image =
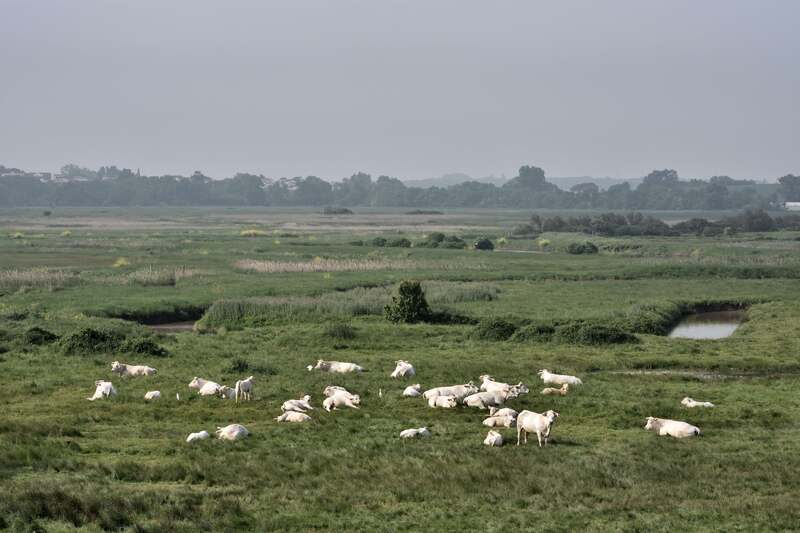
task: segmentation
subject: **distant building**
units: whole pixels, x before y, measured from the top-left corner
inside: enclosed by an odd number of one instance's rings
[[[783,207],[787,210],[792,211],[800,211],[800,202],[785,202]]]

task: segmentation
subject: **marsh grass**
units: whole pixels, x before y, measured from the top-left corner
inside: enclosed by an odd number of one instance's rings
[[[172,268],[156,267],[151,265],[143,269],[132,272],[126,276],[127,283],[143,286],[175,286],[180,280],[189,278],[195,276],[197,272],[184,266]]]
[[[32,268],[28,269],[0,270],[0,289],[10,290],[31,289],[43,289],[51,291],[62,288],[79,281],[78,276],[74,273],[66,270],[42,268]]]
[[[234,262],[234,268],[241,270],[260,273],[293,273],[316,272],[361,272],[381,270],[411,270],[419,268],[420,264],[416,261],[404,259],[387,259],[383,258],[371,259],[337,259],[316,257],[311,262],[299,262],[247,260],[241,260]]]

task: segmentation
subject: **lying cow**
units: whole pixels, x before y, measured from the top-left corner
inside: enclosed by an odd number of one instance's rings
[[[363,372],[364,370],[362,367],[354,363],[333,361],[326,361],[319,359],[314,367],[310,365],[306,368],[310,371],[315,370],[331,373],[340,373]]]
[[[400,432],[400,438],[404,439],[421,437],[426,438],[431,436],[431,434],[427,427],[417,428],[407,429]]]
[[[130,365],[114,361],[111,366],[112,372],[120,374],[120,376],[148,376],[156,374],[157,370],[151,367],[143,365]]]
[[[516,395],[511,391],[497,391],[495,392],[479,392],[466,397],[463,401],[464,405],[471,407],[476,407],[480,409],[486,409],[491,406],[498,407],[510,399],[516,398]]]
[[[557,395],[564,396],[568,394],[569,387],[569,383],[565,383],[559,388],[555,388],[549,387],[542,389],[541,394],[544,395]]]
[[[441,408],[454,408],[458,404],[456,397],[452,396],[435,396],[428,399],[428,405],[434,408],[438,407]]]
[[[646,422],[645,429],[656,432],[659,436],[671,436],[677,438],[684,438],[694,436],[698,436],[702,433],[699,428],[685,422],[652,417],[648,417]]]
[[[247,378],[242,380],[237,381],[234,388],[235,392],[235,401],[238,403],[240,400],[245,401],[250,401],[253,388],[254,375],[253,377],[252,375]]]
[[[228,440],[232,441],[247,437],[251,434],[243,425],[237,424],[231,424],[224,427],[218,427],[215,433],[218,439],[223,440]]]
[[[521,382],[515,385],[509,385],[511,384],[496,381],[489,375],[482,375],[480,378],[482,382],[479,388],[480,391],[491,392],[515,390],[517,394],[528,394],[528,388]]]
[[[203,379],[195,376],[188,386],[189,388],[198,390],[198,394],[202,396],[209,396],[218,395],[222,386],[215,382]]]
[[[323,407],[329,412],[340,407],[348,407],[356,409],[359,409],[360,401],[360,396],[356,394],[352,394],[339,391],[338,392],[326,398],[323,402]]]
[[[149,401],[156,400],[161,398],[161,392],[159,391],[148,391],[144,396],[144,400]]]
[[[578,385],[582,385],[582,381],[578,378],[574,376],[557,374],[550,373],[546,368],[537,372],[545,384],[554,384],[559,385],[568,384],[573,386]]]
[[[281,410],[284,411],[304,412],[307,410],[313,410],[313,408],[309,402],[312,396],[308,395],[304,395],[301,399],[293,399],[285,401],[281,406]]]
[[[217,390],[217,392],[222,399],[226,399],[230,400],[235,399],[235,389],[222,384]]]
[[[396,361],[396,366],[395,370],[391,373],[390,377],[395,378],[403,377],[401,378],[412,377],[415,375],[415,368],[411,364],[406,361],[402,360]]]
[[[294,411],[286,411],[279,416],[275,418],[276,421],[281,422],[291,422],[296,423],[310,421],[311,417],[305,413]]]
[[[515,418],[518,416],[518,412],[510,408],[505,408],[489,407],[489,412],[490,416],[507,416]]]
[[[418,397],[422,395],[421,390],[421,384],[415,384],[407,387],[403,390],[402,396],[407,397]]]
[[[194,441],[207,439],[211,436],[207,431],[204,430],[199,432],[194,433],[190,433],[186,439],[187,444]]]
[[[498,447],[502,446],[504,441],[502,436],[498,431],[490,430],[487,435],[487,436],[483,442],[485,446]]]
[[[527,434],[536,432],[540,448],[542,446],[542,439],[544,436],[544,445],[546,445],[550,435],[552,427],[560,414],[550,410],[542,414],[524,410],[518,414],[517,421],[517,445],[520,446],[520,437],[524,435],[524,441],[527,445]]]
[[[94,394],[86,400],[93,401],[100,399],[106,399],[113,396],[117,396],[117,390],[110,381],[99,380],[95,381],[96,388]]]
[[[437,387],[428,390],[423,393],[423,397],[428,400],[432,397],[439,396],[452,396],[456,398],[458,402],[462,402],[465,397],[478,392],[478,388],[471,382],[460,385]]]
[[[706,401],[704,402],[700,401],[696,401],[689,397],[685,397],[681,402],[682,405],[688,408],[700,407],[711,408],[716,407],[713,403]]]
[[[352,394],[345,388],[340,386],[330,385],[323,390],[323,395],[327,397],[332,396],[338,392],[345,392],[343,393]]]
[[[484,419],[482,423],[484,426],[491,427],[503,427],[510,428],[515,426],[516,417],[508,416],[491,416]]]

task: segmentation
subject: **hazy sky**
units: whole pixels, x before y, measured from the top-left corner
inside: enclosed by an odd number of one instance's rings
[[[359,170],[408,178],[432,177],[448,172],[464,172],[476,176],[514,172],[522,163],[542,166],[549,176],[588,175],[638,178],[654,168],[674,167],[683,176],[777,177],[800,169],[800,0],[547,1],[424,0],[224,1],[0,0],[0,163],[35,170],[55,170],[68,161],[91,167],[108,164],[142,169],[147,174],[203,172],[219,178],[243,170],[275,177],[313,174],[335,180]]]

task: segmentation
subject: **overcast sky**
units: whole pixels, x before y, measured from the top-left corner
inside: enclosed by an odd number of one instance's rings
[[[34,170],[55,170],[68,161],[93,167],[109,164],[141,169],[144,174],[191,173],[195,168],[218,178],[243,170],[275,177],[313,174],[335,180],[359,170],[405,178],[427,178],[450,172],[514,175],[521,163],[542,166],[549,176],[640,177],[655,168],[675,168],[683,176],[777,177],[800,171],[800,0],[549,1],[385,0],[266,1],[136,0],[0,0],[0,164]]]

